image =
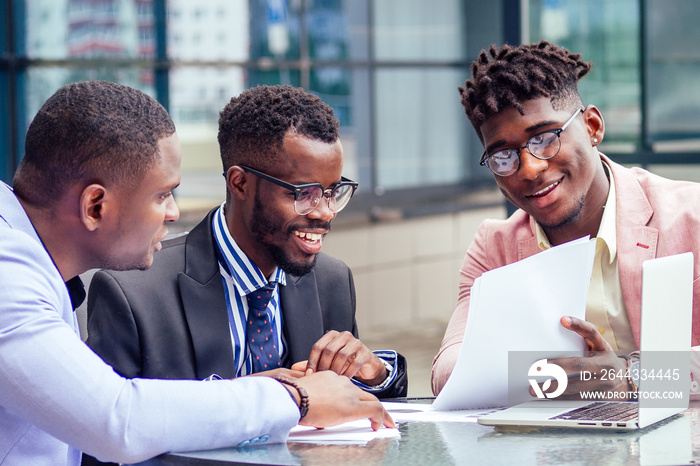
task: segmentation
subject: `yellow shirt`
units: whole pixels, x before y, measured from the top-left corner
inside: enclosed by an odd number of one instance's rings
[[[618,265],[616,242],[616,203],[614,179],[610,176],[610,187],[602,219],[596,239],[596,249],[592,274],[587,301],[586,314],[586,320],[596,325],[603,338],[617,351],[628,352],[634,351],[636,348],[621,289]],[[535,228],[539,247],[543,250],[550,248],[551,244],[538,223]],[[610,174],[610,168],[604,163],[605,171]]]

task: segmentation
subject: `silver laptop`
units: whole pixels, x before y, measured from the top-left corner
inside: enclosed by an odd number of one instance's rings
[[[547,427],[599,428],[623,430],[643,428],[688,409],[690,390],[690,362],[692,307],[693,255],[689,252],[681,254],[649,260],[643,263],[639,382],[638,401],[560,401],[549,399],[530,401],[478,418],[480,424],[492,426],[522,426]]]

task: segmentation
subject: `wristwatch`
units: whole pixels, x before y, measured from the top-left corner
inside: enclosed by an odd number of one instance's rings
[[[629,387],[631,392],[635,393],[639,392],[638,391],[640,376],[640,351],[634,351],[626,355],[619,356],[627,360],[627,372],[628,376],[627,379]]]

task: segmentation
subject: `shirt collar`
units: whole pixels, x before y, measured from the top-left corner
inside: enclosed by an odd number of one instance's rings
[[[535,229],[538,247],[542,250],[550,249],[551,245],[545,233],[539,223],[535,223]]]
[[[610,184],[609,193],[607,198],[601,223],[597,237],[601,239],[608,248],[610,257],[610,263],[612,264],[616,256],[617,249],[616,246],[617,242],[616,237],[616,194],[614,179],[612,175],[610,167],[604,162],[603,163],[609,178]]]
[[[80,276],[76,276],[65,282],[74,312],[84,301],[86,296],[86,294],[83,283]]]
[[[238,246],[230,233],[225,218],[224,211],[225,201],[217,210],[212,217],[212,229],[215,242],[217,246],[217,253],[221,266],[230,276],[238,292],[242,296],[265,286],[270,282],[276,282],[282,285],[286,285],[286,273],[277,266],[268,279],[259,268]]]
[[[616,204],[615,185],[611,170],[607,163],[602,160],[602,163],[610,182],[609,193],[604,207],[604,211],[600,226],[596,237],[601,240],[604,245],[608,247],[610,258],[610,264],[614,261],[616,254]],[[536,222],[535,227],[535,231],[538,245],[541,250],[549,249],[551,245],[544,231],[540,225]]]

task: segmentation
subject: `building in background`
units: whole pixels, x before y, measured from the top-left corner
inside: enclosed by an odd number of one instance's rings
[[[260,84],[287,83],[309,89],[333,107],[340,122],[346,154],[345,176],[360,180],[360,193],[370,200],[400,189],[412,194],[416,188],[447,189],[448,196],[489,182],[489,177],[464,155],[475,138],[465,128],[456,90],[468,71],[467,42],[477,43],[478,37],[468,37],[467,4],[458,0],[441,0],[439,9],[417,0],[28,0],[23,2],[5,0],[8,32],[2,45],[8,65],[2,72],[8,81],[6,119],[15,123],[8,142],[0,144],[2,163],[0,178],[9,180],[21,155],[24,130],[41,103],[62,84],[83,79],[104,79],[128,84],[166,101],[184,144],[183,175],[191,175],[192,184],[183,183],[179,198],[207,197],[206,189],[220,180],[211,178],[219,163],[215,137],[218,114],[229,99],[246,88]],[[158,70],[165,73],[165,79],[156,80]],[[486,35],[485,39],[497,41],[497,34]]]

